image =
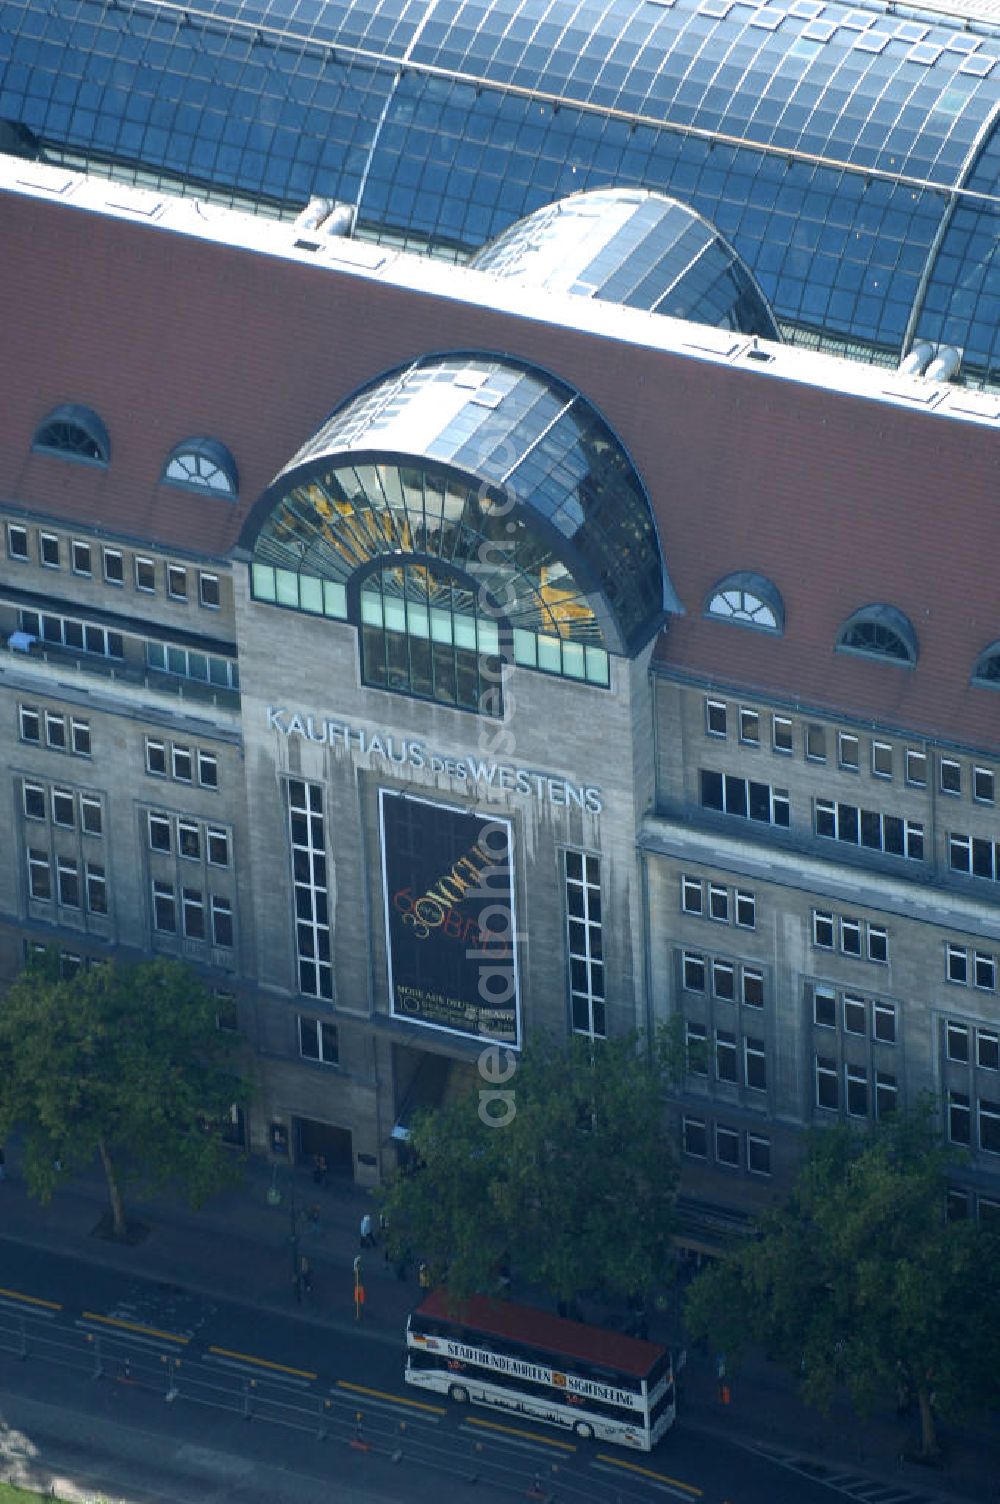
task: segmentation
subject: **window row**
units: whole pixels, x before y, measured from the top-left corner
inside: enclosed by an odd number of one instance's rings
[[[952,832],[948,838],[949,867],[953,871],[1000,882],[1000,843],[963,834]]]
[[[760,968],[724,959],[709,957],[699,952],[685,951],[681,954],[682,984],[685,990],[702,993],[710,991],[715,998],[725,1001],[739,1001],[748,1007],[763,1008],[765,1000],[764,973]]]
[[[196,774],[199,785],[216,790],[219,784],[218,760],[215,754],[183,744],[165,741],[147,736],[145,740],[145,761],[146,771],[153,776],[168,778],[187,784],[193,784]]]
[[[702,769],[700,773],[701,803],[703,807],[731,815],[784,827],[790,823],[788,790],[773,788],[768,784],[718,772]]]
[[[79,910],[84,909],[91,914],[106,915],[108,911],[108,898],[106,874],[103,864],[88,862],[82,864],[72,857],[58,855],[53,859],[47,851],[29,847],[27,851],[28,894],[35,901],[50,902],[54,899],[61,907]]]
[[[152,905],[153,927],[156,932],[170,934],[182,933],[185,938],[200,941],[210,938],[213,946],[231,949],[234,943],[232,905],[229,899],[213,893],[206,896],[200,888],[182,886],[178,901],[178,891],[172,882],[155,879],[152,883]]]
[[[564,854],[564,868],[571,1017],[573,1031],[593,1037],[606,1037],[606,1004],[600,862],[598,856],[567,850]]]
[[[686,1024],[686,1064],[689,1075],[706,1078],[709,1074],[710,1054],[713,1071],[713,1080],[745,1086],[752,1090],[767,1091],[767,1059],[764,1038],[745,1036],[740,1041],[732,1031],[717,1029],[713,1031],[711,1049],[706,1025],[689,1020]]]
[[[948,1138],[952,1143],[994,1154],[1000,1154],[1000,1098],[993,1100],[981,1097],[973,1098],[969,1094],[951,1090],[948,1094],[947,1106],[948,1124]],[[973,1127],[974,1119],[976,1134],[973,1140]]]
[[[223,688],[239,689],[239,667],[235,659],[207,653],[147,639],[145,645],[145,656],[147,667],[155,671]]]
[[[962,985],[971,985],[982,990],[996,991],[997,959],[994,954],[947,942],[946,947],[946,976],[948,981]]]
[[[866,1118],[873,1114],[879,1120],[897,1111],[899,1094],[897,1076],[883,1071],[871,1072],[863,1065],[846,1061],[841,1068],[835,1058],[817,1054],[814,1061],[815,1079],[815,1099],[817,1107],[840,1112],[842,1105],[848,1116]]]
[[[845,1034],[868,1038],[883,1044],[895,1044],[897,1040],[897,1008],[895,1003],[872,999],[850,992],[840,992],[829,986],[818,984],[813,986],[813,1022],[818,1027],[832,1029],[841,1028]]]
[[[981,1070],[1000,1071],[1000,1032],[995,1028],[989,1028],[948,1019],[945,1028],[945,1054],[949,1061],[965,1065],[976,1064]]]
[[[1000,1199],[989,1197],[963,1189],[953,1187],[947,1191],[947,1217],[949,1221],[976,1220],[983,1225],[1000,1230]]]
[[[66,459],[105,466],[110,463],[111,453],[108,431],[100,416],[92,409],[82,404],[70,403],[57,406],[40,422],[33,435],[32,449]],[[205,436],[193,436],[179,442],[169,453],[160,474],[160,481],[200,492],[233,498],[238,494],[238,477],[235,461],[221,441]]]
[[[118,660],[124,660],[124,638],[122,633],[107,629],[100,625],[73,618],[21,609],[18,614],[20,631],[43,642],[75,651]]]
[[[27,780],[22,780],[22,804],[26,820],[41,821],[51,820],[54,825],[69,829],[79,829],[83,834],[99,837],[103,835],[104,825],[101,796]]]
[[[299,1052],[302,1058],[329,1065],[337,1065],[339,1061],[339,1041],[337,1026],[327,1021],[298,1015]]]
[[[760,747],[765,724],[771,750],[790,755],[793,751],[793,723],[791,718],[775,713],[764,715],[756,709],[739,706],[737,719],[739,740],[742,745]],[[706,732],[709,736],[724,738],[728,736],[729,710],[727,702],[706,698],[705,705]]]
[[[711,881],[683,874],[681,878],[681,906],[684,913],[706,917],[721,923],[733,923],[740,928],[755,929],[755,895],[751,891],[731,888]]]
[[[325,838],[324,789],[320,784],[290,778],[287,785],[289,827],[291,848],[298,982],[300,993],[330,1001],[333,996],[333,979]]]
[[[18,707],[18,727],[20,740],[28,744],[39,746],[44,745],[53,750],[65,751],[77,756],[90,758],[93,752],[90,722],[85,718],[41,709],[37,706],[21,703]]]
[[[24,963],[26,968],[52,955],[56,961],[60,979],[65,981],[70,980],[82,970],[89,970],[95,958],[42,942],[25,940],[23,944]]]
[[[682,1144],[685,1154],[698,1159],[708,1160],[710,1142],[713,1147],[713,1157],[717,1164],[733,1168],[744,1168],[751,1173],[767,1176],[771,1175],[771,1139],[757,1132],[740,1130],[718,1123],[712,1124],[701,1118],[685,1116],[682,1122]]]
[[[57,570],[68,567],[74,576],[92,580],[98,573],[106,585],[122,588],[130,577],[136,591],[149,595],[163,592],[168,599],[187,604],[194,593],[200,605],[206,609],[217,610],[221,608],[221,583],[219,574],[157,560],[151,556],[140,554],[127,555],[122,549],[108,545],[99,545],[75,538],[65,539],[56,533],[37,529],[37,560],[43,568]],[[12,560],[28,563],[33,562],[29,529],[19,524],[7,523],[7,554]]]
[[[169,855],[175,853],[180,857],[193,861],[207,860],[209,865],[227,869],[230,864],[230,837],[227,828],[204,824],[197,820],[160,811],[149,810],[147,814],[148,843],[151,850]]]
[[[914,860],[924,860],[924,828],[922,823],[877,811],[865,810],[851,804],[816,798],[814,805],[815,834],[819,836]]]
[[[888,963],[888,929],[856,917],[835,914],[827,911],[813,910],[812,916],[813,944],[819,948],[832,951],[838,948],[844,954],[867,959],[879,963]]]

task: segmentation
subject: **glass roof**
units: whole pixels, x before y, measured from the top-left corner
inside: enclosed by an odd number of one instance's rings
[[[749,267],[783,327],[794,339],[894,362],[917,334],[940,332],[965,350],[964,378],[1000,384],[997,131],[1000,118],[1000,28],[969,19],[891,14],[872,0],[854,7],[831,0],[266,0],[201,0],[197,8],[153,0],[0,0],[0,116],[34,132],[50,155],[289,210],[317,194],[356,204],[360,232],[461,256],[477,250],[531,211],[585,188],[649,187],[684,201],[715,225]]]
[[[257,562],[346,584],[375,559],[408,553],[458,566],[496,601],[515,627],[592,642],[618,653],[634,654],[662,627],[666,611],[679,609],[663,568],[655,525],[645,492],[623,448],[584,397],[536,371],[498,359],[429,358],[375,384],[330,419],[287,465],[253,509],[241,539]]]
[[[735,252],[706,220],[684,205],[656,193],[631,189],[610,189],[578,194],[543,208],[514,225],[472,258],[471,266],[529,285],[564,291],[777,340],[782,336],[754,279]]]

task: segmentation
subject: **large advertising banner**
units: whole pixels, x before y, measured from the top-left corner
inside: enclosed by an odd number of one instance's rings
[[[383,887],[387,936],[390,1007],[391,1016],[468,1037],[520,1047],[520,1020],[513,862],[513,834],[511,821],[380,789],[380,809]]]

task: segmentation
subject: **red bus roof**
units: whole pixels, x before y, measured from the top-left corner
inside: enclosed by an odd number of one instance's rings
[[[636,1378],[646,1378],[656,1362],[666,1355],[667,1349],[657,1344],[567,1319],[539,1310],[477,1295],[462,1302],[452,1304],[447,1290],[441,1287],[432,1292],[412,1314],[416,1317],[433,1318],[472,1328],[489,1335],[542,1349],[552,1354],[579,1360],[617,1370]]]

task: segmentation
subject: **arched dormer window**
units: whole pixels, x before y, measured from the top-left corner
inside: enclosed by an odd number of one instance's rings
[[[64,404],[52,411],[39,426],[35,433],[32,446],[36,450],[58,455],[64,458],[107,466],[110,459],[110,442],[106,428],[101,419],[91,409],[75,404]]]
[[[990,687],[1000,689],[1000,639],[990,644],[977,658],[972,675],[972,683]]]
[[[758,574],[740,571],[718,581],[709,593],[705,608],[705,616],[780,634],[784,628],[784,607],[780,593],[770,580]]]
[[[891,605],[876,604],[861,608],[848,619],[838,636],[837,650],[911,666],[915,665],[918,655],[917,637],[911,623],[903,613]]]
[[[234,498],[238,495],[238,475],[235,463],[229,451],[219,441],[206,437],[193,437],[179,443],[168,457],[162,476],[163,481],[195,491]]]

